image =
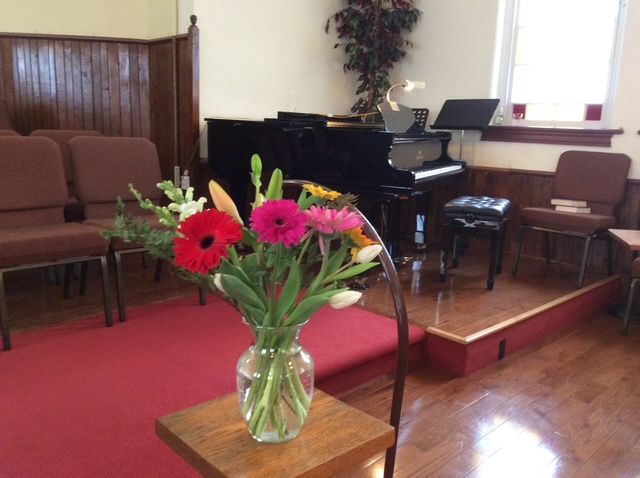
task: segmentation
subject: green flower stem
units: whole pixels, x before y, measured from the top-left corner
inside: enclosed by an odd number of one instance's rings
[[[313,236],[309,235],[303,245],[300,252],[298,257],[297,260],[298,265],[302,265],[302,260],[310,244]]]
[[[316,290],[323,282],[324,276],[326,273],[327,265],[329,261],[329,253],[331,241],[330,239],[325,237],[320,233],[319,240],[324,241],[324,249],[325,253],[322,259],[321,268],[316,277],[312,282],[307,290],[305,296],[309,296],[313,294]]]
[[[301,424],[306,420],[310,399],[303,387],[296,369],[291,366],[287,358],[289,350],[296,336],[296,331],[292,330],[276,337],[267,332],[258,332],[255,347],[268,353],[261,354],[258,366],[242,409],[244,415],[248,417],[248,427],[251,434],[256,437],[260,437],[269,423],[282,439],[286,436],[287,428],[286,408],[291,409],[298,418]],[[286,393],[281,396],[283,386]],[[286,400],[287,394],[291,398]]]

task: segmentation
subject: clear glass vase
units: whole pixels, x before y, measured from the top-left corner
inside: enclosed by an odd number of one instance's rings
[[[262,327],[248,324],[252,329],[256,341],[239,359],[237,365],[237,387],[242,413],[248,427],[249,432],[258,442],[273,443],[287,442],[297,436],[306,420],[312,399],[314,380],[314,363],[310,355],[299,343],[299,333],[304,324],[287,327]]]

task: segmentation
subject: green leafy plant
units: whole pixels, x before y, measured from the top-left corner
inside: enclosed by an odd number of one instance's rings
[[[389,86],[389,72],[398,61],[406,55],[406,48],[413,44],[404,38],[404,34],[411,31],[418,20],[422,12],[414,6],[413,0],[346,0],[347,6],[332,15],[327,21],[324,31],[328,32],[332,21],[334,22],[339,41],[333,48],[344,48],[347,59],[343,67],[345,71],[352,71],[358,73],[356,94],[358,98],[352,108],[352,112],[365,113],[373,111],[374,107],[382,101]]]

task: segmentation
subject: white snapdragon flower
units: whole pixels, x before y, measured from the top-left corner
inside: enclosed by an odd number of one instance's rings
[[[168,205],[168,209],[173,212],[179,213],[179,221],[182,221],[194,214],[203,211],[204,203],[208,200],[204,197],[200,197],[197,201],[191,201],[180,204],[172,203]]]

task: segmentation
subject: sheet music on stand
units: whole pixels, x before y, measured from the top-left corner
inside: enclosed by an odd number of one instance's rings
[[[382,115],[385,125],[385,130],[389,132],[400,133],[404,133],[409,132],[416,122],[416,118],[412,109],[404,105],[395,102],[391,103],[387,102],[383,102],[376,106]]]
[[[454,130],[461,130],[461,135],[460,142],[459,159],[462,159],[462,151],[465,130],[477,130],[482,131],[487,128],[500,101],[499,99],[452,99],[446,100],[431,129]]]

